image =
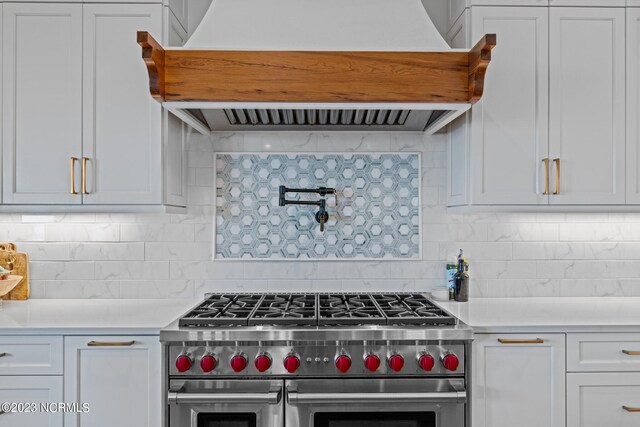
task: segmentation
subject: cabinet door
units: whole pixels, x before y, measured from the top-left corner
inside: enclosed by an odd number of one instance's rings
[[[548,203],[548,197],[544,195],[544,169],[542,160],[547,157],[548,149],[548,10],[544,8],[528,7],[472,7],[472,44],[486,33],[497,33],[497,45],[492,53],[492,60],[487,73],[483,98],[473,107],[470,151],[472,198],[471,203],[483,205],[532,205]]]
[[[82,4],[49,4],[5,3],[3,9],[3,27],[2,46],[3,68],[2,79],[4,91],[2,101],[3,189],[3,202],[7,204],[81,204],[81,196],[71,194],[71,167],[79,171],[78,161],[71,165],[71,157],[81,157],[82,142]]]
[[[191,133],[188,126],[180,119],[163,109],[163,150],[165,182],[165,188],[164,203],[173,206],[186,206],[187,188],[187,140]],[[176,47],[182,47],[187,39],[187,34],[178,21],[176,17],[170,9],[165,7],[165,37],[164,41],[167,46]]]
[[[450,124],[448,133],[447,156],[447,192],[448,206],[460,206],[468,203],[469,161],[469,153],[468,149],[469,141],[470,113],[466,113],[454,121]],[[447,41],[452,48],[459,49],[466,49],[469,44],[469,36],[471,29],[470,17],[471,13],[468,9],[463,9],[464,11],[447,35]]]
[[[2,118],[3,98],[2,91],[3,93],[2,84],[3,61],[2,59],[3,55],[2,44],[0,41],[0,126],[2,123]],[[2,170],[3,166],[2,143],[3,133],[0,129],[0,206],[2,203]],[[3,34],[3,6],[0,2],[0,35]]]
[[[27,413],[12,412],[0,414],[0,427],[63,427],[63,412],[52,411],[52,412],[41,411],[40,404],[63,403],[63,376],[0,376],[0,402],[21,403],[35,403],[38,411]]]
[[[627,15],[627,136],[626,146],[627,154],[627,178],[626,182],[627,188],[627,204],[631,204],[640,205],[640,8],[627,8]]]
[[[111,336],[81,337],[65,337],[65,402],[89,403],[90,411],[86,413],[65,413],[65,427],[106,427],[121,426],[156,427],[160,425],[161,412],[160,365],[161,352],[158,336]],[[87,345],[92,341],[103,345],[93,346]]]
[[[640,423],[640,411],[633,411],[633,409],[640,410],[640,373],[601,373],[575,374],[567,374],[567,427],[637,427]]]
[[[473,427],[512,427],[516,425],[520,427],[562,427],[565,421],[565,334],[508,335],[494,335],[476,334],[473,346],[473,373],[472,388]],[[498,340],[513,340],[502,343]]]
[[[136,42],[136,31],[143,30],[159,36],[162,30],[162,4],[84,4],[83,9],[83,52],[84,91],[83,96],[83,156],[87,157],[87,193],[83,197],[83,204],[160,204],[162,200],[162,164],[161,105],[149,95],[147,70],[141,58],[141,49]]]
[[[559,181],[560,194],[550,197],[550,204],[580,205],[625,204],[625,10],[621,8],[550,8],[550,157],[560,161],[560,178],[556,168],[552,166],[552,191]]]

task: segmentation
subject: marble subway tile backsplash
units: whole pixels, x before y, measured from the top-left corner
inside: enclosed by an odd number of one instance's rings
[[[171,298],[198,297],[207,292],[236,291],[425,291],[444,284],[444,263],[453,260],[459,248],[463,248],[471,263],[471,292],[474,297],[583,296],[640,296],[640,214],[574,213],[505,213],[449,214],[445,207],[446,135],[427,137],[415,134],[226,134],[195,138],[190,141],[188,161],[189,206],[186,215],[147,214],[0,215],[0,241],[16,241],[19,250],[31,254],[32,298]],[[213,260],[214,218],[214,165],[216,152],[257,152],[323,153],[420,152],[422,165],[422,203],[421,258],[416,260],[358,261],[271,261]]]

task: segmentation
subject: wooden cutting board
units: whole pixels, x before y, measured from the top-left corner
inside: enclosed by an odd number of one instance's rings
[[[16,246],[11,243],[0,243],[0,264],[4,267],[12,270],[12,275],[22,276],[23,278],[13,290],[8,294],[2,297],[3,300],[24,300],[28,299],[30,294],[29,281],[29,262],[28,255],[24,253],[19,253],[15,252]]]
[[[6,279],[0,280],[0,296],[7,295],[9,293],[22,281],[23,277],[16,275],[11,275]]]

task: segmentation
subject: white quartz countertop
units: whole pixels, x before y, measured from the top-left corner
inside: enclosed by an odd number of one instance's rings
[[[0,309],[0,335],[33,335],[37,334],[56,335],[90,334],[113,335],[158,334],[159,330],[173,321],[197,304],[200,300],[190,299],[60,299],[53,300],[33,299],[25,301],[4,301]]]
[[[0,335],[32,335],[36,334],[57,335],[91,334],[110,335],[158,334],[160,330],[176,319],[198,303],[200,299],[78,299],[54,300],[35,299],[24,301],[5,301],[0,308]],[[630,298],[476,298],[467,303],[437,302],[442,307],[473,328],[476,333],[561,332],[640,332],[640,297]]]
[[[610,297],[594,298],[566,298],[482,298],[472,299],[466,303],[436,301],[440,306],[473,328],[476,333],[491,332],[512,333],[525,332],[640,332],[640,297],[618,298]]]

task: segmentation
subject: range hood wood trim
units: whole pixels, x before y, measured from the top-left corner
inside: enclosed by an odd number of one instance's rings
[[[162,47],[149,33],[142,31],[137,31],[137,42],[142,48],[142,57],[147,69],[149,76],[149,84],[151,96],[155,99],[160,102],[164,101],[165,97],[165,51]]]
[[[164,50],[148,32],[138,32],[138,42],[142,47],[142,55],[149,74],[151,95],[160,102],[248,102],[381,103],[476,103],[482,95],[486,71],[496,39],[495,35],[485,35],[470,52],[359,52],[337,51],[244,51],[218,50]]]
[[[484,82],[487,69],[491,60],[491,51],[496,45],[496,34],[487,34],[469,51],[469,101],[473,104],[477,103],[481,98],[484,90]]]

